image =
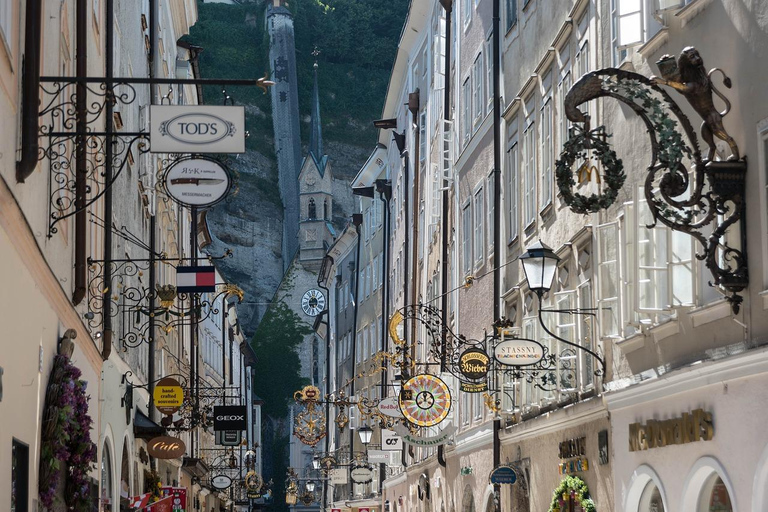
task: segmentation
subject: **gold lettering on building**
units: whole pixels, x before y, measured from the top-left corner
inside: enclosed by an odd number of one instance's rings
[[[648,420],[645,424],[635,423],[629,425],[629,452],[639,451],[679,444],[685,444],[701,440],[708,441],[714,438],[714,430],[712,414],[699,408],[689,413],[683,413],[681,417],[664,420]]]

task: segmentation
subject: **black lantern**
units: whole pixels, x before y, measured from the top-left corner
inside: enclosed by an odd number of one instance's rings
[[[551,248],[544,244],[540,240],[532,246],[528,248],[527,252],[519,257],[523,266],[529,289],[534,292],[540,297],[551,288],[557,266],[560,259]]]
[[[306,489],[309,493],[313,493],[316,485],[314,481],[310,480],[306,482]]]
[[[312,462],[312,466],[314,470],[319,470],[321,465],[319,455],[315,454],[313,457]]]

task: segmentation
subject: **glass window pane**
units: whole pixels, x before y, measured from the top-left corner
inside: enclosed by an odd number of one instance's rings
[[[619,46],[624,46],[642,42],[642,16],[640,12],[625,16],[619,18]]]

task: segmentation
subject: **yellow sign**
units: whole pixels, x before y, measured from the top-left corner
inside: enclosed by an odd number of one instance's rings
[[[676,444],[685,444],[702,440],[707,441],[713,439],[714,431],[712,413],[697,408],[690,413],[683,413],[681,417],[661,421],[649,420],[645,424],[635,423],[629,425],[629,452],[646,450],[658,447],[663,447]]]
[[[163,378],[157,384],[154,390],[153,397],[155,406],[160,413],[168,415],[172,415],[179,410],[183,403],[184,395],[183,389],[177,380],[170,378]]]

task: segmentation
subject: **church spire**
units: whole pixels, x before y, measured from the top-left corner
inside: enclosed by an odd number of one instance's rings
[[[318,63],[315,59],[314,68],[314,81],[312,101],[311,124],[311,129],[309,145],[309,153],[314,156],[315,160],[320,162],[324,156],[323,152],[322,131],[320,113],[319,87],[318,84]],[[316,47],[311,54],[317,59],[319,52]]]

